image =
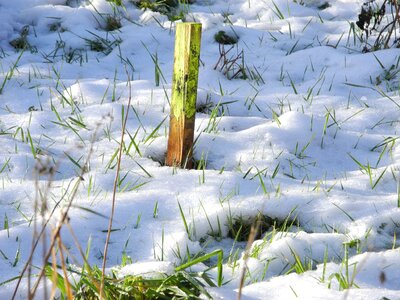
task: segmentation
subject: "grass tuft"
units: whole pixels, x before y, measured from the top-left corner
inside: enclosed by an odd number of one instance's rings
[[[29,25],[27,25],[22,28],[22,29],[19,37],[14,39],[9,42],[11,46],[15,48],[17,50],[23,50],[32,48],[30,44],[27,39],[29,32]]]
[[[151,299],[212,299],[206,290],[203,277],[207,277],[207,275],[187,272],[183,270],[178,271],[171,275],[159,274],[159,276],[152,278],[147,278],[140,276],[135,276],[131,275],[121,278],[115,270],[104,278],[104,292],[103,290],[104,299],[119,299],[123,300],[134,299],[140,300]],[[99,286],[102,275],[101,270],[96,267],[77,270],[71,267],[67,270],[72,274],[75,274],[79,279],[71,283],[73,298],[77,300],[85,300],[90,299],[95,300],[100,299],[100,295]],[[67,279],[58,272],[49,266],[46,266],[46,276],[56,284],[61,294],[62,299],[69,299],[67,291],[65,287]]]
[[[239,41],[238,40],[237,36],[228,35],[225,31],[218,31],[214,36],[215,41],[220,44],[229,45],[235,44]]]
[[[288,222],[293,224],[294,220],[289,221],[288,219],[282,220],[276,218],[272,218],[266,215],[259,214],[258,216],[254,217],[248,217],[246,218],[242,216],[234,217],[228,222],[228,226],[229,230],[227,236],[238,241],[247,241],[253,227],[257,222],[258,226],[258,230],[255,236],[255,239],[259,239],[267,232],[278,228],[285,229]]]
[[[112,31],[120,29],[122,27],[121,22],[121,21],[118,17],[110,15],[108,15],[106,19],[106,23],[105,30],[108,31]]]

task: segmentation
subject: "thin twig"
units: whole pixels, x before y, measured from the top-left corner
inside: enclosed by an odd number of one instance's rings
[[[64,257],[63,250],[64,246],[61,237],[61,235],[58,240],[58,245],[61,263],[63,274],[65,279],[64,281],[64,285],[66,290],[67,298],[69,300],[73,300],[73,296],[70,283],[68,279],[68,275]]]
[[[112,230],[113,219],[115,211],[116,198],[116,194],[117,188],[120,169],[121,167],[122,153],[124,141],[125,130],[128,118],[132,95],[131,84],[130,77],[127,71],[127,77],[129,89],[129,95],[127,108],[122,128],[121,137],[119,148],[117,167],[115,177],[113,188],[112,202],[111,213],[109,219],[109,223],[108,227],[107,236],[104,248],[103,255],[102,272],[100,288],[100,300],[104,299],[103,298],[103,294],[105,275],[106,262],[107,258],[108,248]]]
[[[69,202],[61,216],[58,224],[54,231],[49,247],[49,249],[44,257],[44,261],[46,262],[50,259],[52,249],[55,245],[60,233],[63,226],[68,220],[68,215],[70,210],[72,206],[73,201],[78,193],[80,183],[83,181],[83,176],[86,171],[86,168],[82,168],[81,173],[78,177],[78,180],[75,185]],[[33,298],[38,288],[41,278],[45,275],[45,265],[43,265],[38,275],[38,278],[31,292]],[[91,156],[93,152],[93,146],[96,136],[94,133],[91,143],[90,149],[84,166],[87,166],[90,160]],[[19,284],[22,280],[23,272],[19,279],[18,284],[14,292],[12,299],[15,299]],[[31,253],[30,259],[32,259],[33,253]],[[44,229],[41,230],[44,231]]]
[[[256,238],[258,230],[259,230],[261,223],[261,213],[260,213],[257,218],[256,223],[252,224],[247,243],[243,258],[243,265],[240,279],[239,292],[238,290],[237,300],[241,300],[242,291],[244,286],[245,276],[247,269],[247,261],[250,255],[250,250],[252,245]]]
[[[13,295],[11,299],[14,300],[25,272],[28,271],[28,298],[29,300],[33,299],[30,292],[31,288],[31,263],[33,256],[40,241],[45,231],[47,226],[50,221],[63,197],[55,206],[43,226],[42,222],[42,227],[40,232],[41,233],[37,234],[37,228],[36,215],[38,208],[38,198],[39,192],[38,179],[36,177],[35,182],[36,187],[34,209],[34,230],[32,242],[32,246],[29,257],[22,270],[17,282]],[[52,172],[50,172],[50,176],[48,180],[47,189],[50,189],[55,173],[56,167],[53,167]],[[38,161],[35,169],[38,175],[39,175],[41,171],[40,161]]]

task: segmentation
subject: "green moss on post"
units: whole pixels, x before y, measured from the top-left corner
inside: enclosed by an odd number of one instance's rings
[[[178,23],[176,26],[175,49],[174,56],[174,69],[172,87],[172,95],[170,121],[170,126],[166,164],[169,166],[175,166],[187,168],[192,168],[192,156],[197,93],[198,74],[200,50],[201,38],[201,23]]]

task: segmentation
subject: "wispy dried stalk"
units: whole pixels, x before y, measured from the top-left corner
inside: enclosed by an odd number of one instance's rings
[[[242,291],[244,286],[245,281],[245,277],[247,270],[247,263],[248,259],[250,256],[250,252],[252,245],[256,238],[261,225],[261,221],[262,217],[260,212],[257,217],[255,222],[252,225],[248,239],[246,247],[243,258],[243,264],[241,272],[240,282],[237,300],[241,300]]]
[[[131,105],[131,101],[132,95],[130,76],[127,71],[127,77],[129,89],[129,95],[127,108],[124,121],[123,122],[121,136],[120,143],[118,151],[118,157],[117,166],[114,183],[113,190],[111,212],[109,219],[109,223],[108,228],[106,240],[103,253],[102,274],[101,278],[100,291],[100,300],[104,299],[103,298],[103,293],[105,276],[106,260],[107,260],[108,248],[112,230],[112,227],[115,210],[116,198],[116,194],[118,183],[119,176],[121,165],[123,145],[126,126],[129,114],[129,109]]]
[[[52,250],[56,245],[63,225],[68,222],[69,212],[72,206],[74,200],[78,192],[80,184],[83,180],[83,176],[87,170],[86,168],[82,168],[81,172],[78,176],[78,179],[75,183],[70,200],[62,213],[58,223],[52,233],[51,239],[47,252],[44,249],[43,260],[44,262],[33,287],[28,292],[28,299],[33,299],[41,280],[45,273],[45,267],[52,254]],[[56,204],[49,215],[42,224],[42,227],[39,233],[34,240],[28,259],[24,266],[18,279],[11,300],[15,299],[25,273],[30,267],[32,260],[40,241],[44,236],[44,234],[57,209],[64,198],[65,194]],[[84,166],[88,166],[93,150],[93,145],[96,138],[96,130],[93,135],[90,148]],[[41,197],[41,201],[44,201],[50,189],[53,177],[51,176],[48,181],[45,192]],[[35,170],[40,173],[41,169]],[[29,289],[30,287],[29,279],[28,279]],[[55,171],[54,166],[51,170]],[[30,270],[28,274],[30,277]]]

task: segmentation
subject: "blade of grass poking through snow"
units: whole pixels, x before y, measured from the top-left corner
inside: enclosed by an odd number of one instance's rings
[[[274,179],[278,173],[280,169],[280,162],[278,162],[278,163],[274,170],[271,178]]]
[[[135,140],[139,131],[140,127],[136,130],[136,131],[133,137],[127,130],[127,134],[128,134],[131,141],[126,151],[126,154],[129,154],[130,150],[132,146],[133,145],[136,151],[139,155],[141,158],[142,156],[142,154],[139,147],[139,143],[135,143],[137,142]]]
[[[34,158],[35,160],[37,157],[37,155],[36,150],[33,144],[33,142],[29,129],[27,129],[27,135],[31,151]]]
[[[146,143],[151,139],[153,138],[154,139],[159,129],[165,121],[166,120],[168,116],[166,116],[156,127],[144,141],[144,143]]]
[[[119,174],[121,167],[122,154],[124,142],[124,138],[129,112],[129,107],[131,106],[132,92],[131,81],[129,73],[126,70],[127,74],[127,78],[129,90],[129,95],[127,108],[123,124],[122,125],[121,137],[119,146],[118,155],[117,167],[113,187],[112,202],[107,235],[103,253],[102,272],[100,286],[100,300],[104,299],[103,298],[105,278],[105,273],[106,263],[108,251],[108,247],[111,235],[113,220],[115,209],[117,188],[119,176]]]
[[[366,164],[368,165],[364,165],[361,163],[349,153],[348,154],[351,158],[360,168],[363,171],[369,176],[369,182],[372,189],[374,189],[380,181],[384,175],[387,170],[388,167],[387,166],[379,176],[375,182],[373,180],[373,175],[371,167],[369,163]]]
[[[154,64],[155,70],[155,82],[156,86],[159,86],[160,77],[160,75],[164,83],[168,83],[167,82],[162,72],[158,62],[158,57],[157,52],[155,55],[150,52],[146,45],[142,42],[141,42],[144,47],[150,56]]]
[[[334,203],[331,204],[334,205],[336,207],[347,216],[350,220],[354,222],[355,220],[352,216],[343,209],[336,204]]]
[[[72,205],[71,207],[77,208],[87,212],[93,214],[102,218],[108,219],[109,218],[105,215],[101,213],[86,207],[79,205]]]
[[[12,267],[16,267],[16,265],[17,265],[19,261],[21,256],[20,249],[20,245],[19,245],[16,252],[13,263],[12,262]]]
[[[2,94],[6,84],[12,78],[14,74],[14,72],[25,50],[22,50],[20,54],[15,62],[5,76],[5,77],[0,87],[0,95]]]
[[[153,209],[153,217],[154,219],[157,218],[158,214],[158,202],[157,200]]]
[[[137,162],[135,160],[135,162],[143,171],[149,178],[150,178],[154,177],[141,165]]]
[[[5,230],[7,230],[7,237],[9,237],[9,223],[7,214],[5,213],[4,219],[4,223],[3,228]]]
[[[222,282],[223,278],[222,275],[223,267],[222,265],[223,261],[223,250],[221,249],[217,249],[205,255],[194,259],[186,263],[175,268],[175,271],[178,272],[186,269],[192,266],[202,262],[206,261],[215,256],[218,256],[218,260],[217,267],[218,268],[217,283],[219,287],[222,286]]]
[[[388,167],[386,167],[379,176],[377,180],[373,183],[371,181],[371,185],[372,189],[374,189],[380,181],[386,172]]]
[[[325,121],[323,127],[323,131],[321,141],[320,147],[323,148],[324,140],[327,130],[327,127],[329,119],[329,113],[328,111],[325,115]]]
[[[388,95],[378,86],[375,86],[377,87],[373,89],[380,94],[382,96],[388,99],[399,108],[400,108],[400,104],[395,101],[395,100]]]
[[[320,282],[323,283],[325,282],[326,270],[327,263],[328,259],[328,247],[326,247],[324,253],[324,255],[323,264],[321,277],[319,279]]]
[[[10,169],[11,171],[10,167],[9,162],[10,164],[11,157],[9,157],[5,162],[1,168],[0,170],[0,174],[3,173],[3,172],[7,167],[9,171]]]
[[[282,20],[285,19],[285,18],[281,11],[277,5],[273,0],[272,2],[275,8],[275,10],[273,9],[271,9],[276,16],[280,19]]]
[[[155,83],[157,87],[159,86],[160,82],[160,74],[158,62],[158,53],[156,52],[154,56],[154,60],[155,70],[154,69],[155,77]]]
[[[179,201],[177,201],[181,217],[184,224],[185,229],[187,234],[188,234],[189,239],[190,239],[190,235],[189,228],[187,223],[186,218],[184,214],[181,206]]]
[[[400,179],[397,179],[397,207],[400,208]]]
[[[258,177],[260,182],[261,188],[262,186],[263,193],[264,195],[268,195],[269,194],[265,185],[265,183],[260,173],[258,173]]]
[[[312,260],[306,258],[304,262],[300,260],[302,259],[300,257],[289,245],[289,248],[294,260],[294,262],[291,267],[287,272],[287,274],[288,274],[294,271],[295,272],[298,274],[301,274],[306,272],[307,271],[312,269]]]
[[[71,162],[81,170],[82,170],[82,168],[80,164],[78,163],[82,157],[81,157],[77,160],[76,160],[69,155],[68,153],[64,152],[64,153]]]

